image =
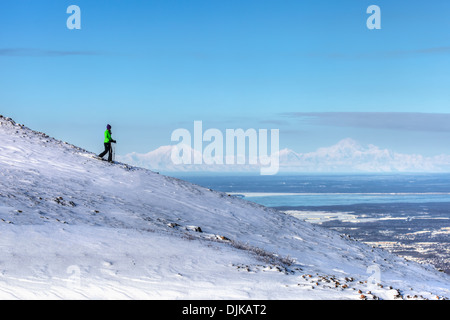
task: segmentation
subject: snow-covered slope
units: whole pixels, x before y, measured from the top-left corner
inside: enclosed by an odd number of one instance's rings
[[[0,117],[0,298],[58,298],[207,299],[344,299],[377,298],[388,299],[413,297],[434,299],[450,296],[450,278],[429,266],[421,266],[331,231],[299,220],[286,214],[176,179],[124,164],[112,164],[94,159],[91,153],[16,124],[11,120]]]

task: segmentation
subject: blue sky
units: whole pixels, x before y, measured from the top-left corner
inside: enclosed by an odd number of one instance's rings
[[[450,2],[442,0],[426,1],[368,1],[358,0],[336,1],[215,0],[159,1],[63,0],[44,1],[6,0],[0,3],[0,113],[30,127],[96,152],[102,151],[102,135],[107,122],[113,126],[113,135],[119,141],[117,153],[146,152],[170,143],[171,132],[180,127],[192,130],[194,120],[202,120],[204,128],[252,128],[280,129],[280,145],[301,152],[311,151],[348,137],[395,151],[428,155],[450,153],[450,126],[441,121],[435,126],[436,119],[448,119],[450,108]],[[381,30],[368,30],[366,7],[376,3],[381,9]],[[73,3],[81,8],[81,30],[68,30],[66,8]]]

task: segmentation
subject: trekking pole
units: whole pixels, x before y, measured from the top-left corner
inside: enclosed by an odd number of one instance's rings
[[[114,148],[112,143],[111,142],[111,147],[112,157],[112,161],[115,162],[115,146]]]

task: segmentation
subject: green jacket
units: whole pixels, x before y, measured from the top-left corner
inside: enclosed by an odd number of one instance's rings
[[[105,134],[105,138],[104,143],[110,143],[113,139],[111,138],[111,134],[109,130],[106,130],[104,136]]]

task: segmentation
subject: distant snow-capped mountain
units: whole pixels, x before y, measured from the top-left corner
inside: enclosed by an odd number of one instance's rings
[[[418,154],[402,154],[370,144],[363,145],[348,137],[331,146],[319,148],[315,151],[306,153],[298,153],[290,149],[283,149],[278,152],[280,171],[289,172],[441,172],[450,171],[450,155],[443,155],[428,157]],[[259,170],[260,165],[231,165],[219,164],[207,165],[181,164],[177,165],[172,162],[171,155],[176,145],[163,146],[144,154],[132,153],[119,157],[120,161],[151,169],[170,172],[179,171],[183,172],[192,171],[231,172],[246,172]],[[192,158],[197,151],[187,146]]]
[[[426,157],[416,154],[405,154],[399,153],[386,149],[382,149],[371,144],[367,145],[362,145],[353,139],[347,138],[332,146],[320,148],[313,152],[300,154],[288,149],[280,151],[280,164],[283,169],[288,171],[311,172],[436,172],[449,170],[450,166],[450,156],[446,155],[431,157]]]
[[[289,164],[284,162],[284,167],[291,166],[292,168],[303,169],[307,171],[334,172],[432,172],[449,170],[450,166],[450,156],[428,157],[415,154],[402,154],[386,149],[382,149],[371,144],[367,145],[362,145],[353,139],[347,138],[330,147],[320,148],[316,151],[299,155],[300,160],[296,163]],[[281,158],[279,162],[283,163]]]
[[[167,145],[165,146],[161,146],[156,149],[144,154],[134,152],[126,154],[125,156],[117,156],[119,161],[135,165],[141,167],[155,170],[168,171],[170,172],[175,171],[197,171],[202,170],[202,165],[185,165],[175,164],[172,160],[172,153],[178,150],[176,145]],[[190,158],[193,159],[195,154],[198,152],[187,146],[185,146],[186,150],[189,150]]]

